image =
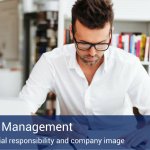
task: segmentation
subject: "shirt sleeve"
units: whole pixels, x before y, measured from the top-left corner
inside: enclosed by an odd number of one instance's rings
[[[150,115],[150,76],[149,76],[139,60],[137,60],[135,65],[134,72],[134,76],[132,81],[129,87],[128,92],[130,98],[133,105],[134,106],[138,108],[140,113],[144,115]]]
[[[35,112],[43,103],[46,99],[46,97],[49,91],[54,91],[54,81],[55,75],[53,66],[49,63],[51,62],[47,62],[45,55],[42,55],[41,57],[34,67],[30,75],[28,80],[27,80],[25,85],[22,89],[22,90],[19,95],[19,97],[20,99],[26,101],[29,106],[31,112]]]

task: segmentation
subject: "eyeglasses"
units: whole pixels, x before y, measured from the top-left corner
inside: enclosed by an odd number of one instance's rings
[[[73,36],[75,43],[77,49],[84,51],[86,51],[92,48],[93,47],[98,51],[106,51],[109,47],[111,43],[111,36],[109,42],[107,43],[103,43],[101,42],[97,43],[93,44],[95,43],[83,42],[78,42],[75,37],[76,36]],[[112,36],[112,33],[111,34]]]

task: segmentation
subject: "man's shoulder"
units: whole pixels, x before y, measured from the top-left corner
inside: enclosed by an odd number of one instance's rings
[[[52,51],[46,52],[43,54],[43,58],[44,56],[47,61],[60,60],[65,58],[66,57],[71,55],[74,51],[74,44],[68,44],[66,45],[65,45],[61,47],[54,48]]]
[[[134,55],[130,53],[125,51],[125,50],[119,48],[113,47],[111,47],[111,57],[114,61],[118,61],[119,63],[126,64],[132,64],[137,62],[138,60],[139,62],[139,58]]]

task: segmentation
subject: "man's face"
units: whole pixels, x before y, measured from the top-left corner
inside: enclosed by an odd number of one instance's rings
[[[106,50],[104,49],[108,48],[111,36],[111,28],[109,23],[107,23],[103,29],[90,29],[81,24],[77,19],[75,26],[75,32],[74,36],[77,50],[77,60],[79,64],[82,63],[92,66],[96,64],[102,60],[104,53],[105,52],[101,50]],[[88,50],[89,43],[92,44],[97,44],[98,42],[98,45],[94,46],[90,46]],[[94,49],[97,48],[98,50]]]

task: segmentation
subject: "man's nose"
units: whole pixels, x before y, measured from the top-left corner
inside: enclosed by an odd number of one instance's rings
[[[96,51],[95,47],[93,46],[89,49],[89,53],[91,56],[95,56],[97,52]]]

